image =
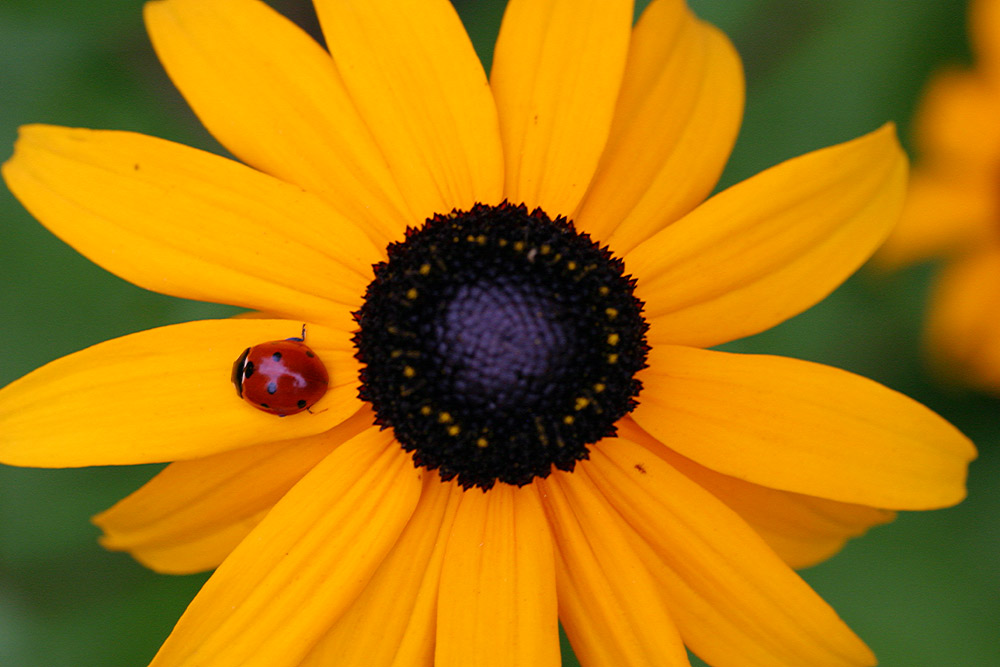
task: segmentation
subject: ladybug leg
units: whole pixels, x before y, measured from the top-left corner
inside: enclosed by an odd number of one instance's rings
[[[285,340],[291,341],[304,342],[306,335],[306,325],[307,324],[303,323],[300,337],[290,337]]]

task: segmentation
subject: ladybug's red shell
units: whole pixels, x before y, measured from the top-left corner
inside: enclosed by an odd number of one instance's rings
[[[234,363],[232,378],[238,395],[259,409],[280,416],[292,415],[304,411],[317,402],[327,391],[329,380],[328,372],[320,359],[301,339],[292,339],[266,342],[246,349]]]

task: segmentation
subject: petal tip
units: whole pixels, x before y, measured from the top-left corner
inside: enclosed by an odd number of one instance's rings
[[[862,144],[866,145],[873,144],[881,144],[885,151],[892,154],[897,158],[901,158],[908,164],[909,161],[900,141],[899,136],[898,129],[895,121],[888,121],[878,128],[860,136],[852,142],[846,143]]]

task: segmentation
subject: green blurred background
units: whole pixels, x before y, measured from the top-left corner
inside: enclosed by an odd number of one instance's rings
[[[982,454],[971,470],[970,499],[956,509],[907,515],[850,544],[840,556],[803,574],[889,666],[1000,666],[1000,402],[936,382],[921,365],[919,338],[927,285],[935,267],[928,264],[888,277],[864,270],[822,304],[770,332],[728,347],[742,351],[769,352],[824,362],[869,376],[919,399],[954,422],[977,442]],[[723,185],[734,183],[786,158],[854,137],[894,119],[907,142],[915,103],[928,74],[943,65],[969,62],[963,2],[940,0],[690,0],[697,12],[729,33],[744,58],[749,84],[745,122]],[[37,470],[0,467],[0,664],[9,667],[145,666],[206,576],[168,577],[148,572],[125,555],[101,550],[89,517],[141,485],[157,466],[71,470]],[[143,32],[140,0],[2,0],[0,16],[0,154],[7,158],[19,124],[42,122],[85,127],[134,130],[217,151],[221,150],[199,125],[164,75]],[[168,323],[229,314],[229,309],[159,296],[129,285],[83,259],[42,229],[3,188],[0,197],[0,325],[6,349],[0,356],[0,386],[59,356],[112,337]],[[504,4],[501,0],[454,0],[484,60],[488,62]],[[316,21],[306,0],[275,0],[271,3],[314,32]]]

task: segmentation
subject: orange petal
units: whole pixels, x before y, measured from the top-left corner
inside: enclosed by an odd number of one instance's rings
[[[147,289],[185,298],[232,304],[352,329],[350,311],[357,308],[371,275],[371,264],[382,255],[366,236],[352,223],[307,192],[219,156],[140,134],[42,126],[22,127],[14,157],[3,166],[3,175],[13,193],[47,228],[103,268]]]
[[[436,667],[474,666],[479,667],[559,666],[560,662],[553,549],[543,510],[534,486],[518,488],[499,483],[486,492],[473,488],[463,493],[445,553],[440,585],[435,662]]]
[[[714,27],[695,18],[683,1],[659,0],[647,7],[633,33],[625,75],[608,142],[591,186],[575,218],[579,227],[607,243],[621,256],[671,222],[688,213],[711,192],[728,158],[740,126],[744,97],[743,73],[738,55],[727,38]]]
[[[671,611],[686,645],[707,662],[720,667],[746,665],[833,667],[875,665],[874,656],[825,602],[772,552],[759,536],[725,505],[645,448],[623,439],[608,439],[591,449],[591,460],[580,464],[632,532],[632,544],[653,574],[665,597],[672,601]]]
[[[996,121],[1000,108],[1000,82],[990,81],[978,72],[948,70],[935,75],[928,86],[914,121],[916,141],[922,152],[934,160],[945,159],[950,160],[967,170],[987,171],[994,168],[1000,148],[1000,125]]]
[[[977,65],[990,75],[994,82],[1000,83],[1000,4],[993,0],[972,0],[969,6],[970,22],[969,30],[978,61]]]
[[[511,0],[507,5],[494,54],[490,81],[496,100],[506,161],[505,196],[514,203],[525,203],[530,210],[540,206],[551,216],[572,215],[590,182],[609,133],[616,100],[625,66],[633,13],[632,0]]]
[[[989,243],[1000,243],[1000,229],[995,222],[1000,219],[1000,196],[992,171],[980,173],[962,166],[926,164],[912,174],[901,221],[874,257],[883,268],[891,269],[942,254],[956,253]]]
[[[395,545],[360,596],[302,663],[300,667],[325,667],[332,664],[378,667],[434,665],[436,616],[441,574],[447,537],[451,532],[462,491],[456,483],[442,483],[437,473],[425,473],[422,496],[412,517]]]
[[[315,5],[329,48],[352,99],[376,141],[417,222],[436,213],[447,213],[454,208],[467,209],[477,202],[498,203],[503,185],[503,162],[495,106],[483,69],[455,10],[447,0],[316,0]]]
[[[740,515],[787,564],[796,569],[812,566],[837,553],[850,538],[862,535],[871,527],[889,522],[895,518],[895,512],[854,504],[844,503],[765,487],[713,471],[678,454],[647,434],[629,418],[618,423],[620,437],[636,442],[663,459],[711,493]]]
[[[864,137],[785,162],[715,196],[676,223],[646,241],[625,257],[626,269],[638,279],[636,295],[645,301],[651,343],[672,343],[708,347],[768,329],[822,300],[872,254],[898,220],[904,198],[907,163],[891,125]]]
[[[640,373],[644,388],[632,417],[641,427],[669,447],[711,469],[756,484],[844,502],[894,509],[926,509],[952,505],[964,498],[967,463],[976,456],[971,442],[941,417],[919,403],[866,378],[820,364],[773,356],[734,354],[673,346],[656,346],[649,355],[650,368]]]
[[[369,410],[362,411],[329,431],[300,439],[241,448],[198,459],[172,463],[141,488],[94,518],[93,522],[105,532],[100,541],[105,548],[129,552],[142,564],[158,572],[176,574],[192,573],[215,568],[260,521],[280,498],[336,447],[373,424],[373,416]]]
[[[308,343],[325,363],[331,379],[328,392],[310,411],[283,418],[262,412],[238,397],[230,380],[233,363],[245,348],[260,343],[299,335],[302,321],[245,319],[197,321],[149,330],[108,341],[56,360],[0,390],[0,461],[9,465],[59,467],[136,464],[203,457],[233,449],[316,434],[332,428],[354,414],[361,405],[356,398],[358,366],[349,334],[309,324]]]
[[[934,361],[943,375],[1000,394],[1000,265],[1000,248],[989,248],[953,261],[943,272],[933,292],[928,324],[926,344]]]
[[[627,527],[613,508],[609,506],[580,465],[573,473],[554,472],[548,479],[538,481],[557,547],[557,580],[560,619],[581,664],[594,666],[689,665],[686,652],[668,608],[668,600],[626,538]]]
[[[343,216],[360,223],[380,247],[401,236],[412,217],[374,140],[348,94],[329,54],[304,32],[263,3],[252,0],[171,0],[146,4],[145,19],[155,50],[169,75],[208,130],[238,158],[260,170],[322,196]]]
[[[217,667],[243,667],[251,664],[272,667],[296,667],[329,628],[360,595],[409,520],[420,497],[421,473],[413,467],[411,458],[393,440],[390,433],[373,427],[337,448],[294,487],[232,553],[198,593],[152,662],[150,667],[207,664]]]

